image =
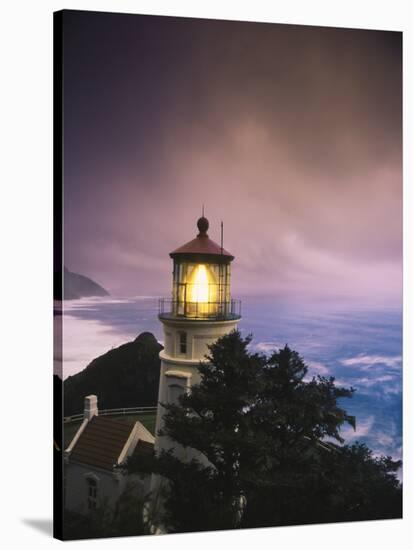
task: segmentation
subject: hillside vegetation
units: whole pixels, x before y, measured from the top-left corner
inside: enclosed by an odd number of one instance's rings
[[[98,405],[100,409],[141,406],[156,406],[157,402],[160,370],[159,352],[163,349],[152,333],[143,332],[136,339],[111,350],[95,359],[81,372],[64,380],[64,415],[66,416],[83,412],[84,397],[90,394],[98,395]]]

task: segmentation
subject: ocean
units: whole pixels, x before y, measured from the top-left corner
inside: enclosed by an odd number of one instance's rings
[[[341,431],[346,443],[364,442],[378,455],[389,455],[396,459],[402,458],[402,312],[396,309],[379,310],[372,308],[337,306],[329,304],[294,304],[271,297],[249,297],[242,298],[242,319],[238,327],[244,335],[253,334],[251,349],[268,353],[287,344],[302,356],[309,368],[308,377],[315,375],[334,376],[337,385],[356,388],[356,392],[351,399],[343,399],[341,405],[351,414],[356,416],[357,427],[355,431],[348,425]],[[159,341],[163,341],[162,328],[157,318],[158,296],[136,296],[129,298],[91,298],[64,302],[63,316],[63,374],[64,378],[83,370],[91,360],[109,350],[135,338],[143,331],[152,332]]]

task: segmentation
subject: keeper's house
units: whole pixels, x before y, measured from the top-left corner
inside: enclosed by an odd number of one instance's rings
[[[131,425],[122,422],[105,416],[99,417],[96,396],[92,395],[85,398],[84,419],[69,446],[65,451],[65,477],[64,488],[65,508],[70,511],[82,515],[86,515],[104,506],[106,512],[116,514],[120,498],[127,490],[131,489],[144,497],[150,490],[150,476],[142,475],[131,475],[122,469],[129,457],[140,459],[148,454],[153,453],[154,445],[154,438],[146,428],[138,421]]]

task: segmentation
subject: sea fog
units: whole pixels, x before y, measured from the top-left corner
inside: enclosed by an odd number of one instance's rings
[[[343,400],[342,405],[349,413],[356,416],[357,424],[356,431],[346,426],[341,432],[347,443],[356,441],[365,442],[375,453],[390,455],[395,459],[401,458],[402,452],[402,315],[399,309],[378,310],[323,304],[292,304],[270,297],[249,297],[242,298],[242,319],[238,327],[244,335],[253,334],[252,349],[267,353],[286,344],[301,354],[309,368],[308,377],[315,375],[335,376],[337,385],[356,388],[353,398]],[[157,296],[137,296],[129,298],[90,298],[64,302],[63,310],[63,378],[70,376],[84,369],[93,359],[109,350],[135,338],[143,331],[152,332],[159,341],[163,342],[162,328],[157,316],[158,300]]]

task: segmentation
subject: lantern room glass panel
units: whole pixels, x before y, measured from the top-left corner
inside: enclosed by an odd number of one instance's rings
[[[214,263],[202,261],[197,262],[183,261],[175,261],[174,266],[173,288],[172,293],[173,309],[174,315],[192,318],[208,318],[225,317],[230,309],[230,267],[229,263]]]

